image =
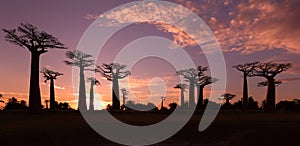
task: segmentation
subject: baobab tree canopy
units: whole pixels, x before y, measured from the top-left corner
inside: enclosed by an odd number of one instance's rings
[[[31,70],[30,81],[29,102],[29,109],[33,111],[37,111],[42,109],[41,102],[41,98],[39,84],[39,60],[40,55],[47,52],[48,51],[47,49],[51,48],[66,49],[65,45],[63,43],[59,42],[57,38],[54,37],[50,34],[44,31],[39,31],[36,27],[31,24],[26,23],[26,24],[22,23],[16,28],[18,29],[4,29],[2,30],[6,33],[5,37],[6,41],[8,41],[12,43],[27,49],[31,52]]]
[[[224,98],[221,98],[226,101],[226,104],[229,104],[229,101],[233,99],[235,96],[236,98],[236,95],[228,93],[226,93],[220,96]]]
[[[90,59],[88,59],[92,57],[92,55],[84,53],[78,50],[73,50],[75,51],[68,51],[66,52],[66,56],[67,58],[72,60],[73,61],[69,61],[65,60],[65,62],[64,60],[65,64],[72,66],[75,66],[83,68],[88,67],[92,65],[94,65],[94,60]]]
[[[277,75],[284,71],[285,71],[291,67],[291,64],[289,63],[284,64],[280,64],[272,62],[267,62],[269,63],[259,63],[256,65],[255,66],[253,70],[250,75],[255,76],[261,76],[267,78],[273,78]]]
[[[129,74],[130,76],[130,71],[123,71],[121,70],[126,69],[127,66],[126,65],[122,65],[118,63],[116,63],[104,64],[106,63],[102,64],[102,66],[97,66],[96,71],[97,72],[99,73],[108,80],[111,81],[115,78],[116,79],[122,79],[128,76]]]
[[[44,31],[38,31],[37,27],[31,24],[25,23],[27,24],[21,23],[20,26],[19,25],[17,29],[13,29],[7,30],[9,29],[3,29],[3,30],[6,34],[5,38],[6,40],[22,47],[26,48],[31,52],[36,52],[40,54],[47,52],[48,47],[49,48],[55,48],[66,49],[65,45],[58,41],[58,39],[54,37],[50,34]]]
[[[44,80],[45,84],[48,80],[53,80],[54,78],[54,80],[58,78],[56,77],[63,75],[63,73],[53,71],[46,68],[42,68],[41,73],[42,73],[44,78],[45,78],[45,82]]]
[[[244,75],[248,76],[252,71],[254,68],[259,62],[250,62],[252,63],[239,64],[232,67],[235,68],[239,71],[243,72],[244,74]]]
[[[199,84],[201,86],[205,86],[216,82],[217,80],[218,82],[218,79],[210,77],[211,76],[201,76],[203,77],[199,77],[198,85]]]

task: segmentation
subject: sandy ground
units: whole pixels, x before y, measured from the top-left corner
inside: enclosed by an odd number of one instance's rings
[[[173,136],[165,141],[155,144],[156,145],[226,145],[230,146],[235,145],[247,145],[251,146],[258,145],[300,145],[300,141],[299,137],[300,131],[300,113],[274,113],[252,112],[245,113],[233,111],[225,111],[220,113],[210,127],[203,132],[199,132],[197,128],[201,117],[201,113],[195,114],[186,126]],[[16,112],[0,112],[0,145],[86,145],[119,145],[104,138],[96,133],[85,121],[79,112],[46,112],[38,113]],[[113,115],[122,121],[135,125],[147,125],[158,122],[166,118],[169,114],[145,113],[115,113]]]

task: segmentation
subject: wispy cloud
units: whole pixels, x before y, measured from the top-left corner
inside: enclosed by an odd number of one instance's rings
[[[281,48],[293,53],[300,53],[300,42],[299,37],[300,31],[299,27],[300,23],[300,12],[298,9],[300,5],[300,1],[296,0],[264,1],[266,0],[244,0],[238,1],[226,0],[210,1],[206,0],[202,1],[178,0],[173,0],[177,3],[188,8],[198,15],[210,26],[222,48],[225,51],[234,51],[247,54],[263,50],[267,50]],[[182,7],[171,7],[168,9],[154,3],[146,3],[142,6],[138,6],[134,5],[117,12],[112,12],[105,16],[106,18],[111,20],[110,23],[101,25],[112,26],[117,24],[130,23],[138,23],[146,21],[157,26],[157,29],[173,34],[173,40],[175,43],[184,47],[196,45],[194,36],[185,34],[186,27],[192,25],[194,22],[177,22],[179,27],[175,27],[169,24],[179,17],[186,18],[190,15],[184,11]],[[90,20],[102,17],[104,17],[103,15],[91,14],[87,14],[86,18]],[[164,21],[158,22],[154,22],[158,18]],[[195,33],[204,33],[195,31]]]

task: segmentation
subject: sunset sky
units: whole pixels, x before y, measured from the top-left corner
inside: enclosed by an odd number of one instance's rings
[[[232,68],[233,65],[256,61],[269,62],[292,63],[292,68],[276,77],[282,80],[283,84],[277,87],[277,101],[299,98],[300,76],[300,18],[300,1],[296,0],[242,0],[238,1],[228,0],[211,1],[207,0],[176,0],[170,1],[186,7],[198,15],[210,27],[222,49],[225,60],[227,76],[226,92],[238,95],[234,101],[240,100],[242,93],[242,73]],[[80,39],[87,28],[93,21],[109,10],[132,1],[124,0],[112,0],[108,1],[92,0],[88,1],[80,0],[75,1],[71,0],[53,0],[49,1],[31,0],[22,1],[16,0],[2,0],[0,7],[0,28],[10,29],[15,28],[21,23],[30,23],[37,26],[39,30],[44,30],[55,36],[71,50],[76,49]],[[175,42],[181,42],[185,50],[197,65],[208,66],[207,60],[199,47],[195,45],[194,41],[177,29],[169,25],[145,23],[138,23],[129,26],[119,31],[108,40],[97,59],[97,64],[110,63],[122,48],[136,39],[147,36],[158,36],[167,38]],[[30,69],[30,51],[5,41],[5,34],[1,30],[0,35],[0,74],[0,92],[6,100],[13,96],[21,100],[28,100]],[[137,62],[134,66],[129,77],[130,90],[138,99],[128,98],[133,101],[144,103],[150,92],[147,86],[153,77],[162,77],[166,84],[167,90],[167,102],[178,102],[179,90],[173,88],[180,80],[175,74],[176,70],[172,65],[163,59],[152,57]],[[49,52],[41,56],[40,66],[64,73],[64,76],[60,76],[55,82],[56,88],[56,101],[69,102],[73,108],[77,108],[75,94],[72,88],[72,68],[64,64],[66,50],[54,49],[49,49]],[[95,106],[98,110],[102,107],[99,101],[103,101],[103,107],[111,102],[111,83],[102,78],[99,74],[95,74],[102,84],[94,88],[98,91]],[[249,95],[260,102],[265,98],[266,87],[257,87],[257,83],[265,79],[258,77],[249,78]],[[131,7],[125,17],[120,17],[116,12],[109,15],[118,22],[142,18],[136,14],[141,8]],[[45,99],[49,99],[49,83],[45,83],[41,74],[40,76],[40,85],[43,105]],[[209,95],[210,89],[208,85],[205,89],[205,98]],[[156,95],[158,100],[152,101],[156,104],[160,103],[160,96]],[[89,94],[90,83],[86,83],[87,94]],[[90,77],[90,73],[86,72],[86,77]],[[186,100],[188,95],[186,91]]]

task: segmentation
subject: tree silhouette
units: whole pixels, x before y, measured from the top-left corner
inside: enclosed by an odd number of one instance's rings
[[[0,94],[0,98],[4,97],[2,96],[4,95]],[[1,99],[0,102],[4,103],[3,99],[2,101]]]
[[[184,94],[185,90],[187,87],[187,85],[185,84],[178,84],[174,86],[174,88],[179,89],[180,89],[181,97],[181,108],[185,108],[184,105],[185,105],[184,98]]]
[[[78,109],[81,110],[85,111],[87,110],[86,97],[85,81],[84,72],[85,71],[87,67],[94,65],[94,60],[91,60],[92,55],[87,54],[77,50],[72,50],[74,51],[67,51],[66,53],[66,57],[69,59],[71,59],[71,61],[67,61],[67,60],[64,61],[66,65],[79,67],[80,73],[79,94],[78,105]]]
[[[123,101],[122,109],[126,108],[125,107],[125,105],[127,97],[126,97],[128,94],[128,90],[127,90],[124,88],[121,89],[122,95],[123,99],[122,97]]]
[[[276,95],[275,86],[276,85],[275,80],[276,75],[280,74],[281,72],[285,71],[291,67],[291,65],[290,63],[284,64],[280,64],[272,62],[267,62],[269,63],[259,63],[256,65],[251,73],[252,76],[257,76],[264,77],[267,81],[267,90],[266,101],[265,110],[269,112],[273,112],[275,109],[275,99]]]
[[[198,98],[197,107],[195,107],[199,110],[203,108],[203,91],[204,87],[217,81],[218,80],[209,76],[206,76],[205,73],[208,69],[207,67],[200,66],[199,65],[197,69],[198,71],[198,81],[196,82]]]
[[[29,109],[32,111],[37,111],[42,109],[39,82],[39,65],[40,55],[46,53],[50,47],[51,48],[66,49],[65,45],[58,41],[58,39],[54,37],[50,34],[44,31],[39,31],[36,27],[31,24],[25,24],[21,23],[20,26],[19,25],[17,29],[3,29],[3,30],[6,34],[5,39],[10,42],[19,46],[25,48],[29,50],[31,54],[31,71],[30,80],[29,101]]]
[[[177,103],[173,102],[169,104],[169,111],[174,111],[177,107]]]
[[[242,104],[242,108],[243,110],[247,110],[248,106],[248,83],[247,78],[250,74],[254,68],[259,62],[253,62],[251,63],[239,64],[232,67],[243,73],[243,93]]]
[[[90,82],[90,100],[89,109],[90,111],[94,110],[94,88],[92,88],[96,85],[99,85],[100,83],[96,78],[92,77],[91,77],[86,80]]]
[[[258,108],[258,102],[254,100],[252,96],[251,95],[248,99],[248,108],[251,110],[257,110]]]
[[[9,98],[7,103],[6,104],[4,108],[4,110],[8,110],[12,109],[15,110],[13,109],[23,110],[27,109],[26,103],[27,102],[23,100],[19,101],[14,97],[10,98]]]
[[[194,69],[195,68],[189,68],[191,69],[181,70],[177,71],[176,74],[179,75],[183,76],[186,80],[185,81],[189,82],[189,108],[195,107],[195,101],[194,92],[195,84],[198,80],[198,70]]]
[[[118,80],[127,77],[129,74],[130,76],[130,71],[124,71],[122,70],[126,69],[126,65],[122,65],[117,63],[115,63],[105,64],[105,63],[101,65],[103,66],[97,66],[96,71],[96,72],[101,73],[99,74],[107,79],[107,80],[112,81],[112,109],[115,110],[120,110],[119,92],[119,84]]]
[[[49,100],[45,100],[46,108],[47,109],[49,109],[48,102],[49,104]]]
[[[51,110],[55,109],[55,95],[54,84],[54,80],[56,80],[58,76],[64,75],[62,73],[53,71],[45,68],[42,68],[41,73],[42,73],[44,78],[45,78],[45,82],[44,80],[45,84],[49,79],[50,81],[50,108]]]
[[[203,107],[203,97],[204,99],[203,93],[204,87],[208,85],[216,82],[218,80],[209,76],[201,76],[200,75],[199,80],[197,83],[198,96],[198,100],[197,107],[198,110],[203,109],[204,105]]]
[[[161,110],[165,108],[164,107],[163,104],[166,98],[167,97],[162,96],[161,99],[162,100],[161,103]]]
[[[220,96],[224,98],[221,99],[225,100],[225,105],[230,105],[230,100],[232,100],[235,96],[236,98],[236,95],[228,93],[226,93]]]

